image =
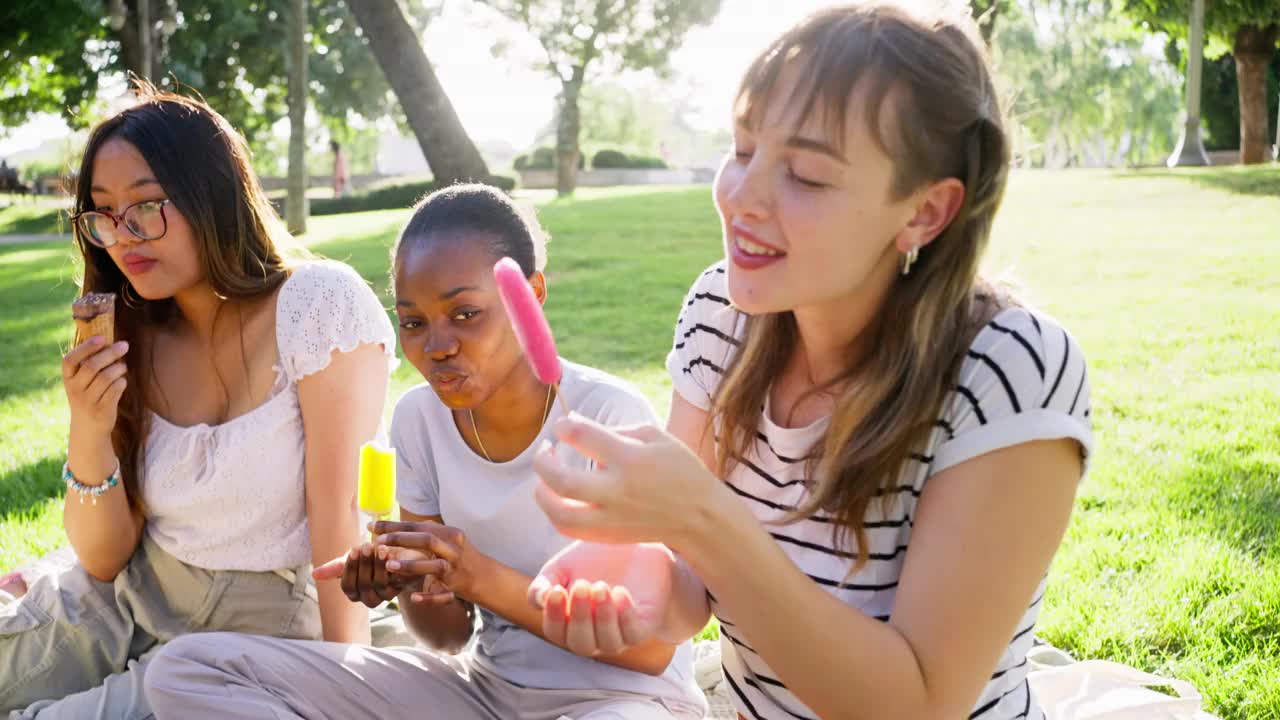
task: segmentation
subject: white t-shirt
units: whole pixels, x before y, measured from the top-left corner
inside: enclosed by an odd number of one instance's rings
[[[549,558],[572,541],[557,531],[534,501],[534,490],[539,481],[531,466],[537,448],[544,439],[555,441],[550,429],[563,412],[556,401],[541,432],[525,451],[509,462],[491,463],[471,450],[459,434],[450,411],[426,383],[409,390],[396,405],[391,428],[391,440],[398,453],[397,500],[402,507],[418,515],[441,516],[445,524],[460,529],[478,551],[533,578]],[[672,707],[699,717],[706,711],[705,699],[693,680],[691,643],[681,643],[663,675],[655,677],[581,657],[550,643],[484,608],[478,608],[482,625],[473,651],[476,662],[511,682],[528,687],[564,689],[605,689],[632,692],[658,698]],[[559,389],[572,411],[608,426],[656,424],[654,412],[640,393],[623,381],[593,369],[562,361],[565,372]],[[561,444],[556,452],[567,464],[585,468],[587,459]]]
[[[1087,461],[1092,445],[1089,386],[1084,356],[1069,334],[1050,317],[1024,309],[1005,309],[978,333],[961,367],[956,388],[948,395],[926,443],[903,465],[886,511],[880,502],[871,503],[865,522],[870,560],[840,588],[854,560],[832,548],[832,518],[823,512],[787,525],[776,524],[800,504],[807,491],[803,458],[826,431],[829,417],[802,428],[783,428],[772,422],[767,401],[754,447],[725,481],[767,529],[792,562],[831,594],[877,620],[888,622],[911,536],[916,504],[928,479],[945,469],[994,450],[1040,439],[1069,438],[1077,440]],[[666,361],[675,389],[690,403],[706,411],[742,337],[745,316],[729,305],[723,261],[703,272],[689,292],[677,323],[673,348]],[[712,597],[712,607],[720,622],[723,665],[738,711],[749,718],[817,718],[816,714],[793,695],[753,649],[749,637]],[[1026,681],[1028,652],[1046,584],[1046,577],[1028,600],[1028,608],[973,710],[973,720],[1037,719],[1043,716]]]
[[[389,359],[388,372],[395,363],[395,334],[387,314],[368,284],[351,268],[335,261],[305,263],[296,269],[278,292],[276,305],[277,377],[270,398],[248,413],[218,425],[177,426],[152,412],[143,457],[142,494],[149,512],[146,531],[165,551],[188,564],[211,570],[268,571],[295,567],[311,561],[310,534],[305,505],[305,438],[297,385],[302,378],[327,368],[334,352],[348,352],[363,344],[380,344]]]

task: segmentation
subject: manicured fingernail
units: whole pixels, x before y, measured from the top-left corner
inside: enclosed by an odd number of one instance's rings
[[[390,560],[385,564],[388,570],[396,571],[401,569],[401,562],[394,560]]]

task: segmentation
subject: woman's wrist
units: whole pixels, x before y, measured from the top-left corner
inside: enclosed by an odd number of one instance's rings
[[[689,501],[684,508],[685,517],[665,542],[667,546],[696,566],[713,561],[723,543],[725,531],[746,519],[751,519],[744,506],[722,481],[708,474],[708,482],[692,492]]]
[[[67,466],[77,482],[90,486],[95,486],[106,482],[119,468],[119,463],[109,438],[96,438],[91,434],[80,432],[73,426],[68,443]]]

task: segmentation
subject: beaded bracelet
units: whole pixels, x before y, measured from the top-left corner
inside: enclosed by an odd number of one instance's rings
[[[97,502],[97,497],[104,494],[119,484],[120,469],[118,463],[115,469],[102,484],[94,486],[86,485],[76,480],[69,467],[69,463],[64,463],[63,474],[63,479],[66,483],[69,491],[74,491],[80,495],[79,499],[82,504],[85,496],[90,496],[95,506]]]

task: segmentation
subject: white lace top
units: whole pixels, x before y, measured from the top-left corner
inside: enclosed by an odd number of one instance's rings
[[[299,379],[326,368],[334,351],[348,352],[363,344],[381,344],[394,368],[395,333],[383,307],[366,282],[350,266],[324,260],[297,267],[277,296],[277,377],[270,398],[250,412],[219,425],[176,426],[152,412],[143,459],[142,494],[148,509],[147,532],[163,549],[188,564],[211,570],[267,571],[298,566],[311,561],[304,483],[305,454],[304,431],[297,389]]]

